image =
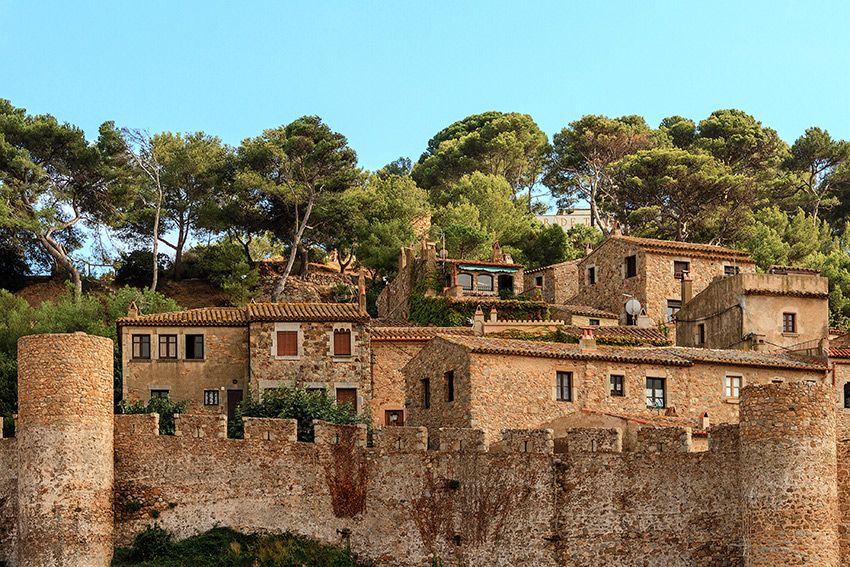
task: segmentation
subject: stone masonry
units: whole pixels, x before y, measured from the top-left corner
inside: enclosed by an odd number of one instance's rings
[[[49,400],[23,399],[17,438],[0,442],[0,480],[0,559],[14,567],[36,565],[109,565],[113,528],[115,544],[124,545],[154,520],[181,539],[221,525],[252,532],[290,532],[345,546],[380,565],[419,567],[438,559],[446,566],[675,566],[850,565],[850,516],[844,513],[850,506],[850,441],[835,435],[848,424],[837,425],[832,388],[829,384],[785,383],[745,387],[740,402],[740,424],[710,428],[708,451],[692,453],[684,427],[642,434],[634,451],[621,452],[616,432],[602,430],[601,435],[574,431],[566,453],[554,453],[551,430],[505,430],[498,448],[489,445],[481,431],[443,428],[436,447],[428,439],[433,432],[422,428],[395,427],[375,433],[375,447],[368,447],[365,428],[316,423],[316,443],[294,442],[294,424],[287,420],[247,420],[245,440],[226,439],[224,418],[213,415],[183,415],[177,421],[177,436],[159,436],[157,415],[108,415],[110,341],[78,335],[29,337],[22,346],[21,387]],[[58,458],[34,469],[34,450]],[[61,480],[39,484],[40,472],[50,470]],[[66,419],[73,408],[78,419]]]

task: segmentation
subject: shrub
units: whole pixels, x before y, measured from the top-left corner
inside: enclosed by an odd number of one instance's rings
[[[338,424],[355,424],[360,423],[371,425],[371,420],[367,412],[359,414],[350,404],[339,404],[323,390],[308,391],[300,388],[286,387],[266,390],[259,402],[254,401],[250,395],[239,406],[230,432],[232,437],[242,437],[244,433],[242,417],[266,417],[296,419],[298,423],[298,437],[300,441],[310,442],[314,440],[313,420],[320,420]]]
[[[170,555],[172,552],[174,544],[171,534],[157,525],[153,525],[148,527],[137,535],[134,539],[132,546],[126,555],[126,559],[138,561],[146,561],[158,558],[164,558]]]
[[[229,295],[231,302],[235,305],[242,305],[251,297],[253,289],[257,286],[259,279],[258,271],[255,267],[250,265],[241,246],[228,240],[224,240],[210,245],[197,246],[187,253],[186,262],[186,276],[205,279]]]
[[[410,309],[409,320],[420,325],[449,326],[466,326],[473,317],[478,303],[471,301],[458,301],[451,298],[439,296],[429,297],[418,294],[412,294],[410,300]],[[546,303],[539,301],[531,301],[516,299],[508,299],[498,303],[496,307],[500,319],[527,320],[548,320],[550,315],[549,307]]]
[[[356,293],[354,288],[350,285],[340,282],[331,288],[331,295],[334,302],[341,303],[351,303],[356,297]]]
[[[151,285],[153,275],[152,264],[153,254],[151,250],[140,249],[121,254],[118,267],[115,274],[115,283],[119,285],[129,285],[141,288]],[[164,277],[172,268],[173,264],[170,258],[164,254],[158,254],[159,278]]]
[[[119,413],[124,414],[140,414],[159,413],[159,431],[160,435],[174,435],[176,427],[174,417],[175,414],[184,413],[188,407],[188,401],[173,401],[169,398],[151,398],[147,404],[139,400],[135,401],[121,400],[118,404]]]

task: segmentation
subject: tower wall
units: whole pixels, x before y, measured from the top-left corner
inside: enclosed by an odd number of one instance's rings
[[[111,340],[79,333],[26,336],[18,341],[19,391],[18,443],[19,459],[18,492],[18,562],[21,567],[90,567],[109,566],[112,556],[113,516],[112,511],[113,473],[113,349]]]
[[[815,565],[826,567],[839,565],[837,478],[834,400],[828,385],[799,382],[753,386],[743,388],[740,406],[740,468],[745,566],[750,567],[771,567],[779,565]]]

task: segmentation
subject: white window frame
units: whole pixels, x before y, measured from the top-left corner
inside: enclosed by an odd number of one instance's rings
[[[328,334],[328,354],[334,362],[351,362],[358,354],[355,349],[357,343],[356,338],[356,333],[351,323],[334,323]],[[334,350],[334,335],[335,331],[344,331],[346,330],[350,332],[350,355],[345,355],[337,356]],[[301,352],[299,343],[299,353]]]
[[[732,373],[725,373],[723,381],[723,398],[736,400],[740,398],[740,391],[744,385],[744,379],[742,374]],[[738,380],[737,389],[737,394],[735,394],[735,387],[733,384],[733,380]]]

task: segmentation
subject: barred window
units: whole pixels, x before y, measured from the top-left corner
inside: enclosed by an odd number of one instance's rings
[[[220,404],[219,390],[204,390],[204,395],[203,402],[205,406],[216,406]]]
[[[169,390],[165,389],[160,389],[156,390],[150,390],[150,399],[165,399],[169,397]]]

